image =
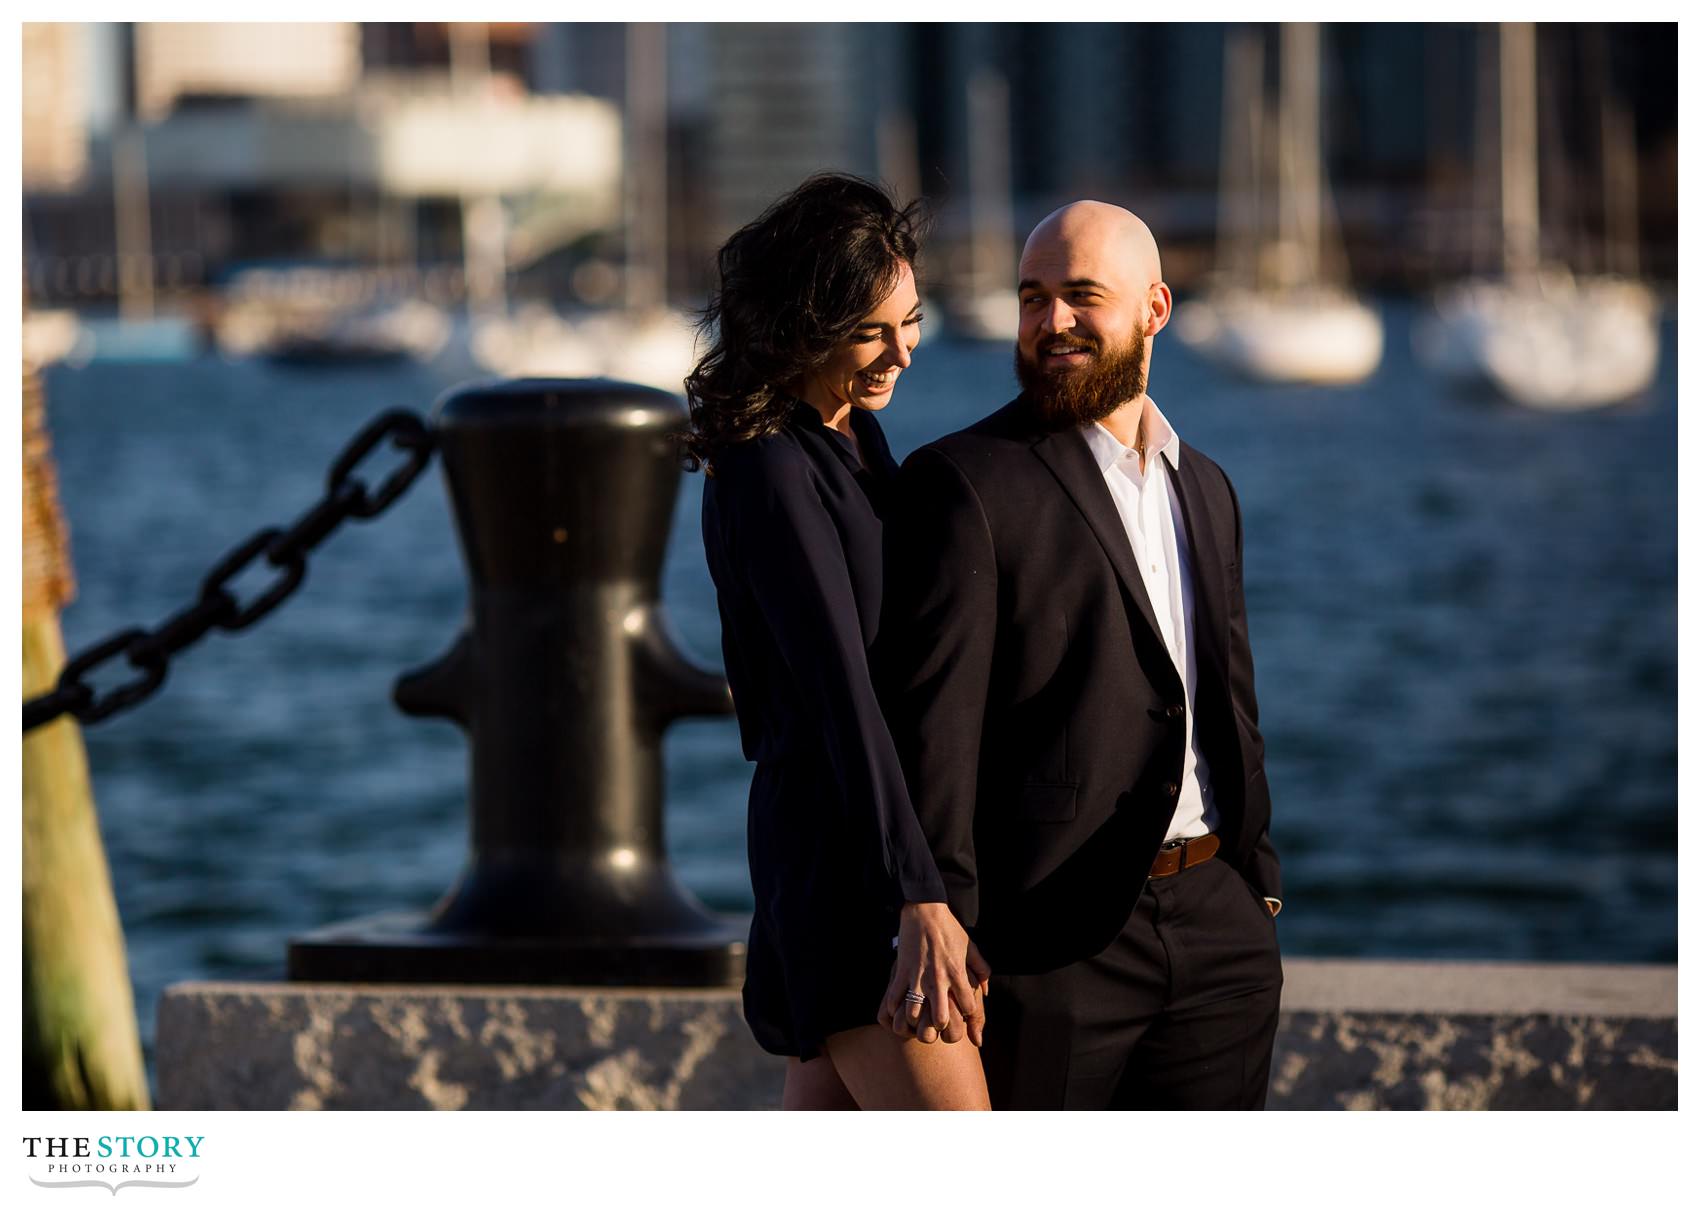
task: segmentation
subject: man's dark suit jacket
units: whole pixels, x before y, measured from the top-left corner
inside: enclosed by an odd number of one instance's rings
[[[1023,396],[982,421],[916,451],[902,466],[899,501],[886,526],[888,570],[877,654],[887,718],[954,914],[970,929],[995,972],[1042,972],[1097,954],[1112,942],[1132,911],[1177,805],[1185,743],[1184,684],[1167,651],[1120,516],[1089,447],[1079,430],[1050,431]],[[1224,858],[1266,896],[1281,896],[1278,860],[1268,838],[1270,815],[1241,580],[1241,523],[1236,495],[1222,469],[1185,443],[1170,481],[1183,509],[1194,565],[1197,727],[1211,774]]]

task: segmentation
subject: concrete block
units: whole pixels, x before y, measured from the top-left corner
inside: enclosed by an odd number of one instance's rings
[[[1519,964],[1321,960],[1287,960],[1282,1019],[1273,1059],[1269,1107],[1279,1109],[1672,1109],[1676,1106],[1676,968],[1670,966]]]
[[[159,1109],[651,1109],[778,1108],[785,1062],[760,1050],[744,1024],[737,990],[703,991],[442,986],[355,986],[294,983],[194,982],[173,986],[162,996],[157,1022],[155,1057]]]
[[[762,1052],[745,1028],[737,990],[702,990],[192,982],[168,988],[159,1006],[155,1055],[160,1109],[769,1109],[780,1104],[785,1061]],[[1268,1104],[1273,1109],[1674,1108],[1676,1104],[1676,969],[1650,966],[1497,964],[1289,959]]]

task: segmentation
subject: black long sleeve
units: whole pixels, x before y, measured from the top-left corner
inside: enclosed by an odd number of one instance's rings
[[[974,838],[973,834],[985,713],[997,616],[997,567],[991,536],[977,495],[947,455],[923,448],[906,461],[899,481],[898,514],[903,520],[887,541],[886,606],[879,662],[891,725],[907,774],[916,810],[939,866],[952,911],[966,925],[976,924],[979,908]]]
[[[906,902],[945,901],[945,889],[915,813],[869,671],[864,620],[846,546],[847,529],[857,523],[842,506],[851,502],[876,527],[866,502],[847,495],[858,490],[849,471],[826,463],[831,484],[793,436],[785,434],[742,444],[716,459],[715,473],[705,492],[705,537],[721,598],[729,671],[749,757],[787,759],[824,752],[850,818],[850,836],[864,838],[875,869],[868,878],[881,889],[888,909]],[[874,532],[874,605],[877,611],[878,535]],[[794,805],[796,811],[825,811],[827,805]]]

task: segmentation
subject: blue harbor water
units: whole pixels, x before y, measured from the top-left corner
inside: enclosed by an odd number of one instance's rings
[[[1184,436],[1227,468],[1243,501],[1247,597],[1287,902],[1279,924],[1288,953],[1306,955],[1674,962],[1676,955],[1677,579],[1675,324],[1666,318],[1661,376],[1646,399],[1595,414],[1553,416],[1444,393],[1416,368],[1408,351],[1409,305],[1388,303],[1388,359],[1359,389],[1261,388],[1227,379],[1168,340],[1157,346],[1152,393]],[[278,976],[291,934],[379,910],[427,907],[452,884],[465,852],[465,744],[453,725],[403,718],[388,701],[394,677],[441,654],[466,607],[461,565],[439,474],[433,472],[381,519],[349,523],[314,556],[302,592],[249,633],[212,635],[176,660],[164,690],[145,705],[85,733],[146,1038],[162,987],[183,978]],[[63,619],[72,651],[125,624],[154,624],[190,600],[214,559],[258,527],[286,524],[321,494],[327,465],[361,423],[387,406],[421,409],[476,369],[451,354],[434,366],[326,373],[220,360],[53,370],[47,378],[49,413],[80,591]],[[730,719],[679,724],[668,738],[668,845],[680,876],[712,906],[748,909],[743,810],[749,776]],[[883,416],[896,453],[972,421],[1014,394],[1004,347],[926,343]],[[705,663],[719,666],[718,624],[697,530],[701,479],[685,479],[665,572],[665,599],[678,632]]]

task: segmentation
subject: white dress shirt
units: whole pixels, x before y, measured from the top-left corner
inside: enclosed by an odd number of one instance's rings
[[[1181,452],[1180,439],[1149,397],[1142,422],[1147,456],[1143,470],[1137,450],[1124,445],[1099,422],[1082,431],[1108,486],[1130,543],[1169,654],[1184,684],[1186,740],[1180,796],[1166,835],[1167,840],[1195,837],[1215,830],[1219,819],[1211,786],[1209,766],[1199,749],[1194,707],[1197,686],[1192,555],[1178,498],[1169,488],[1169,470],[1178,468]]]

